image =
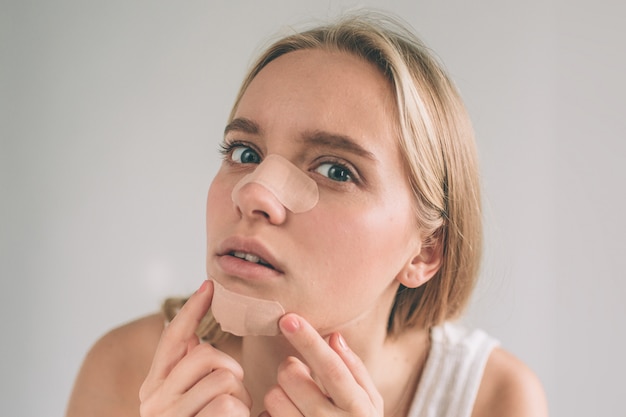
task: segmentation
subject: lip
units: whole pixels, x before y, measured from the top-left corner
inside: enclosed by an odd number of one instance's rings
[[[238,236],[233,236],[224,240],[218,245],[217,252],[218,263],[221,269],[227,274],[247,278],[262,278],[271,277],[283,274],[283,270],[280,264],[270,250],[257,240]],[[231,255],[235,251],[248,253],[259,257],[272,266],[271,268],[262,265],[249,262]]]

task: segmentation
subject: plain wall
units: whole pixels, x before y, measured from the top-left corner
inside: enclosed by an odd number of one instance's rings
[[[553,416],[624,415],[622,399],[626,344],[623,324],[626,265],[624,180],[626,176],[625,105],[624,6],[618,2],[546,1],[330,1],[322,2],[266,1],[151,1],[3,0],[0,4],[0,235],[1,310],[0,401],[3,416],[62,415],[77,370],[90,345],[108,329],[157,309],[165,296],[190,294],[205,277],[204,207],[207,188],[219,164],[217,145],[239,83],[251,59],[269,37],[292,24],[328,17],[358,5],[385,8],[405,18],[440,57],[463,94],[475,125],[484,180],[486,247],[482,276],[466,321],[486,329],[533,368],[544,383]]]

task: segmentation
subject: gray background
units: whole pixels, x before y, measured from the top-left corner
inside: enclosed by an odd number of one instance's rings
[[[218,163],[217,143],[239,82],[254,53],[273,34],[290,24],[331,16],[358,5],[383,7],[404,17],[441,57],[465,98],[475,124],[484,178],[487,245],[481,283],[466,321],[489,330],[536,371],[546,387],[552,416],[626,415],[623,404],[625,361],[624,312],[625,158],[625,11],[618,1],[409,1],[328,2],[256,1],[19,0],[0,3],[0,199],[1,301],[0,407],[6,416],[62,416],[77,368],[90,345],[108,329],[157,309],[164,296],[192,292],[204,277],[204,208],[206,191]]]

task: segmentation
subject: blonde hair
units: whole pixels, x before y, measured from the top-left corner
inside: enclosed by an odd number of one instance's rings
[[[350,53],[375,65],[388,79],[396,99],[399,144],[403,155],[405,168],[415,201],[415,214],[425,245],[432,247],[442,255],[441,266],[433,278],[418,288],[399,287],[388,323],[388,334],[392,336],[408,328],[417,327],[428,328],[458,316],[467,304],[477,278],[482,248],[482,234],[479,177],[473,132],[469,118],[458,92],[436,59],[417,37],[397,20],[378,13],[362,13],[343,17],[335,23],[291,34],[277,41],[264,52],[252,67],[242,84],[230,115],[231,120],[244,93],[256,75],[270,62],[283,55],[296,50],[321,49]],[[209,313],[197,333],[214,343],[224,336]],[[171,307],[165,309],[169,318],[173,311]]]

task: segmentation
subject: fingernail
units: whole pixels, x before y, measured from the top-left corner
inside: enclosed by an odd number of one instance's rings
[[[348,350],[348,348],[347,344],[345,340],[341,334],[338,334],[338,341],[340,348],[344,350]]]
[[[201,293],[205,291],[208,285],[208,280],[205,280],[198,289],[197,292],[197,293]]]
[[[280,320],[280,326],[283,332],[291,333],[295,333],[300,328],[300,324],[297,318],[292,316],[288,316]]]

